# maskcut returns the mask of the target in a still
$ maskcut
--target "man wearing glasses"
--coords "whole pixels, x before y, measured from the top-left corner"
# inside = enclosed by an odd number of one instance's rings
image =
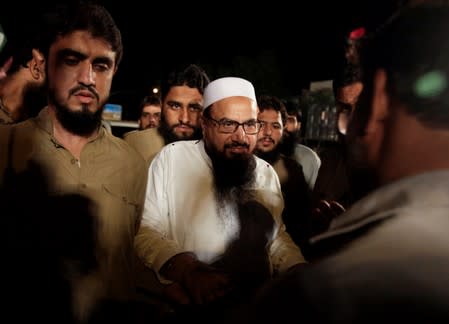
[[[214,80],[204,89],[204,109],[201,123],[203,134],[203,140],[179,141],[164,147],[150,165],[143,220],[140,231],[136,238],[136,246],[138,254],[145,264],[156,272],[161,281],[173,284],[178,289],[179,303],[208,304],[217,318],[224,315],[220,310],[228,309],[224,305],[231,300],[235,303],[241,301],[263,282],[295,265],[305,263],[301,252],[286,232],[281,217],[284,204],[278,177],[270,164],[253,155],[260,126],[257,119],[258,111],[254,87],[249,81],[240,78],[228,77]],[[202,309],[199,315],[204,321],[211,322],[210,313]]]

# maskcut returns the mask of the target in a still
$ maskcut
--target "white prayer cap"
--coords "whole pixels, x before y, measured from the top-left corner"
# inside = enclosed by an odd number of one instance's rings
[[[235,77],[224,77],[215,80],[209,83],[204,90],[203,101],[204,99],[204,107],[206,108],[218,101],[229,97],[240,96],[246,97],[255,101],[256,102],[255,90],[251,82],[241,78]]]

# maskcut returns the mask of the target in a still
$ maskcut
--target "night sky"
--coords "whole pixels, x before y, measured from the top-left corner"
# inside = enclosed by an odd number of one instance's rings
[[[254,5],[255,1],[210,1],[206,6],[192,1],[174,2],[115,1],[97,1],[109,9],[121,30],[124,44],[124,57],[113,83],[111,100],[122,104],[131,118],[139,101],[166,73],[174,64],[196,63],[203,67],[211,79],[223,76],[239,76],[247,78],[254,83],[257,93],[273,94],[282,97],[295,96],[312,81],[324,80],[332,78],[344,38],[351,29],[362,26],[372,29],[388,17],[397,5],[398,0],[332,1],[316,0],[309,2],[304,1],[272,2],[268,5]],[[15,27],[30,22],[33,15],[52,2],[46,1],[28,4],[21,0],[1,4],[0,9],[0,20],[9,38],[14,37]]]

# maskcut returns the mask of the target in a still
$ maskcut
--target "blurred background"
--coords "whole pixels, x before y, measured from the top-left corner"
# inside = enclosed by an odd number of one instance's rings
[[[177,2],[161,1],[96,1],[109,9],[121,30],[124,44],[124,57],[114,80],[110,103],[122,105],[122,120],[137,120],[137,108],[141,98],[159,86],[160,81],[172,65],[182,63],[197,63],[206,70],[211,79],[223,76],[240,76],[248,79],[254,83],[257,94],[269,94],[284,98],[298,97],[304,89],[309,89],[311,82],[331,79],[343,50],[345,39],[351,30],[363,26],[369,31],[387,19],[402,2],[398,0],[336,1],[315,0],[311,1],[281,1],[260,3],[245,1],[219,1],[209,2],[205,5],[192,1]],[[56,1],[41,1],[30,3],[23,0],[3,0],[0,6],[0,22],[10,42],[19,38],[21,28],[32,23],[33,17],[47,7],[53,5]]]

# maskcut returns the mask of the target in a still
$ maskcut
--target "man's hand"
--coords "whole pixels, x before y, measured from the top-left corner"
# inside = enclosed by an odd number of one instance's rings
[[[190,303],[190,299],[186,291],[179,283],[175,282],[172,283],[164,286],[162,293],[163,297],[167,299],[167,300],[176,304],[182,304],[180,305],[188,304]]]
[[[196,259],[195,255],[191,253],[181,253],[171,258],[161,269],[161,274],[165,277],[178,283],[186,290],[190,298],[197,304],[202,304],[211,302],[216,299],[225,295],[231,288],[231,283],[229,277],[224,273]]]
[[[338,216],[346,210],[341,204],[336,201],[319,200],[321,201],[318,204],[312,211],[312,216],[313,222],[312,233],[317,234],[327,230],[331,222],[334,218]]]
[[[341,204],[336,201],[334,201],[320,200],[318,206],[314,209],[314,213],[323,215],[327,218],[331,220],[336,217],[338,216],[345,211],[345,209]]]

